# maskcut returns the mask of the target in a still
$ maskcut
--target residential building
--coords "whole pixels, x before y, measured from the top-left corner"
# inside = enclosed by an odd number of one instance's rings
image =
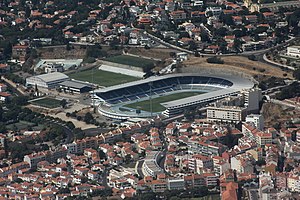
[[[299,58],[300,56],[300,46],[289,46],[288,48],[287,46],[287,51],[286,55],[293,57]]]
[[[12,58],[15,59],[16,59],[21,62],[25,62],[27,58],[29,52],[29,48],[28,45],[16,45],[12,47]]]
[[[257,129],[262,130],[264,129],[264,119],[262,115],[258,114],[249,114],[251,115],[247,115],[245,121],[247,123],[253,123]]]
[[[223,122],[234,123],[238,123],[243,120],[243,111],[244,109],[239,107],[225,106],[223,107],[208,107],[207,110],[207,120],[211,122]]]

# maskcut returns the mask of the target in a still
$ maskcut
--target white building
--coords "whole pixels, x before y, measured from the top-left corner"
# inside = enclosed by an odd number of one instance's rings
[[[262,115],[256,114],[249,114],[251,115],[247,115],[245,121],[247,122],[245,123],[250,123],[254,124],[257,129],[262,130],[263,130],[264,126],[264,119]]]
[[[61,72],[65,71],[64,70],[63,65],[59,64],[47,64],[44,66],[45,72],[46,73]]]
[[[185,189],[185,183],[183,178],[168,178],[167,185],[168,190],[181,190]]]
[[[214,166],[213,159],[209,157],[201,155],[202,154],[195,154],[197,155],[192,155],[194,156],[190,159],[189,160],[189,169],[194,170],[194,172],[198,173],[199,174],[201,173],[203,169],[213,169]]]
[[[208,7],[210,8],[206,8],[205,15],[207,16],[209,12],[214,16],[219,16],[222,12],[222,8],[220,7]]]
[[[26,86],[33,86],[37,85],[39,87],[51,89],[56,87],[60,83],[64,81],[69,80],[69,77],[66,75],[62,73],[58,72],[53,72],[55,73],[44,74],[30,77],[26,79]]]
[[[299,143],[300,143],[300,131],[299,129],[296,133],[296,142]]]
[[[7,90],[7,86],[4,84],[0,83],[0,92],[5,92]]]
[[[300,46],[289,46],[291,47],[287,47],[287,53],[285,53],[289,56],[295,57],[299,58],[300,56]]]
[[[242,115],[244,108],[228,106],[223,106],[225,107],[208,107],[207,110],[207,120],[211,122],[220,122],[239,123],[241,120],[242,122]]]
[[[159,156],[160,152],[158,151],[152,151],[150,152],[149,152],[144,160],[144,162],[142,166],[142,171],[145,176],[149,176],[156,177],[158,173],[159,174],[163,172],[163,171],[162,167],[161,169],[157,162],[157,157]]]
[[[241,155],[243,154],[233,157],[232,156],[230,160],[231,168],[232,169],[237,171],[237,173],[253,173],[253,166],[252,164],[253,160],[252,158],[245,155],[246,154]]]

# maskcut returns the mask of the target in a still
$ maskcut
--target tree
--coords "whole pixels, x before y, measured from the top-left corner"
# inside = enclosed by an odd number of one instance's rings
[[[71,47],[69,41],[66,46],[66,50],[69,51],[71,50]]]
[[[189,50],[191,50],[192,51],[197,50],[197,43],[196,45],[195,41],[190,41],[189,44]]]
[[[221,27],[221,28],[215,30],[215,34],[219,36],[224,37],[226,34],[227,36],[227,31],[228,31],[225,27]]]
[[[7,131],[7,127],[6,129],[5,123],[1,122],[0,123],[0,133],[6,133]]]
[[[284,88],[278,93],[276,94],[276,98],[278,98],[280,100],[291,98],[298,96],[300,96],[300,84],[297,82],[293,82],[295,83],[290,84],[288,87]]]
[[[76,139],[83,139],[85,136],[84,132],[79,128],[75,128],[73,131],[74,134]]]
[[[103,48],[98,44],[99,45],[89,46],[87,49],[85,59],[90,58],[97,58],[106,57],[108,55],[106,51],[101,49]]]
[[[293,73],[293,77],[297,79],[298,80],[300,80],[300,68],[296,69]]]
[[[176,57],[176,53],[175,52],[171,52],[169,53],[170,57],[175,58]]]
[[[74,122],[68,121],[66,124],[67,127],[72,130],[76,127],[75,126],[73,123]]]
[[[290,165],[288,163],[286,167],[285,166],[285,171],[288,172],[292,171],[292,170],[295,168]]]
[[[202,30],[200,34],[201,38],[201,41],[204,42],[210,42],[210,39],[207,33],[203,31]]]
[[[215,57],[211,57],[207,58],[207,62],[209,63],[220,64],[224,64],[224,62],[221,58],[214,56]]]
[[[113,50],[117,50],[118,49],[118,45],[120,44],[119,40],[117,38],[113,38],[113,39],[109,44],[109,45]]]
[[[0,123],[2,120],[2,118],[4,110],[3,109],[1,105],[0,110]]]
[[[129,154],[127,154],[124,159],[126,164],[129,164],[131,161],[131,155]]]
[[[27,105],[28,103],[28,97],[26,96],[16,96],[18,97],[14,97],[11,102],[12,104],[20,106]]]
[[[90,124],[94,122],[94,118],[90,112],[87,112],[84,117],[84,121],[85,123]]]
[[[66,108],[67,103],[66,99],[64,99],[60,101],[60,104],[62,108]]]
[[[257,61],[257,59],[255,55],[252,54],[248,56],[248,59],[253,61]]]

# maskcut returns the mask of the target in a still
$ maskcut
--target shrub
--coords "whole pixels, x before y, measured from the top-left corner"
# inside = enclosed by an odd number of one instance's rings
[[[257,59],[255,55],[250,55],[249,54],[248,59],[253,61],[257,61]]]
[[[207,62],[209,63],[220,64],[224,64],[224,61],[220,58],[216,56],[212,57],[207,58]]]

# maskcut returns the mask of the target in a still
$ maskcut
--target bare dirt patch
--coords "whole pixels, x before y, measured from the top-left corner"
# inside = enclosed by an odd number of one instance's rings
[[[254,75],[258,75],[273,76],[283,78],[283,77],[288,78],[292,78],[292,77],[291,73],[283,71],[280,68],[274,67],[258,61],[252,61],[247,58],[240,56],[229,56],[227,57],[222,57],[222,60],[224,60],[224,64],[215,64],[207,63],[206,58],[192,57],[188,60],[183,63],[184,65],[189,67],[189,66],[201,68],[211,68],[223,70],[225,69],[227,70],[231,70],[235,72],[241,72],[254,76]],[[286,76],[283,75],[286,74]]]
[[[39,48],[38,51],[38,55],[39,55],[41,59],[83,59],[86,53],[86,49],[74,45],[70,50],[67,50],[66,46],[64,45],[60,46],[56,46]]]
[[[272,127],[276,124],[280,123],[284,123],[284,122],[289,120],[294,116],[298,116],[300,113],[300,112],[292,108],[290,108],[272,103],[264,103],[262,107],[261,112],[264,117],[265,128],[266,127]]]

